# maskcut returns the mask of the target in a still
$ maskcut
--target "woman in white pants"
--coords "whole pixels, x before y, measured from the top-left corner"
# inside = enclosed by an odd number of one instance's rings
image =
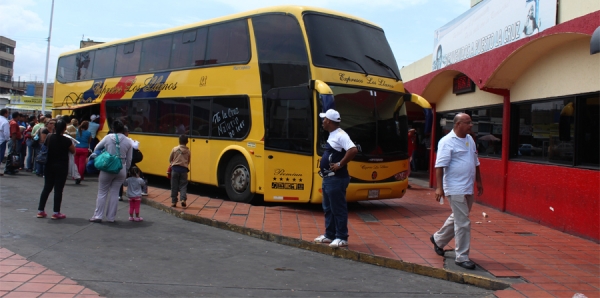
[[[118,120],[113,122],[112,129],[113,133],[109,134],[105,137],[96,145],[95,150],[100,150],[104,149],[111,154],[117,154],[116,142],[117,136],[119,141],[120,151],[119,153],[123,166],[121,170],[118,174],[112,174],[104,171],[100,171],[98,182],[98,191],[97,202],[95,212],[92,218],[90,218],[90,222],[102,222],[103,217],[106,209],[106,220],[109,222],[115,222],[115,218],[118,210],[119,189],[126,178],[126,174],[131,165],[133,144],[131,140],[124,135],[124,124]]]

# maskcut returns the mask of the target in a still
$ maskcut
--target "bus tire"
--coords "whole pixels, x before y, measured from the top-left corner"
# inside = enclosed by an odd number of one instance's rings
[[[248,164],[245,158],[240,155],[235,155],[228,163],[226,169],[224,179],[226,192],[230,200],[237,202],[250,203],[254,197],[254,193],[251,192],[251,177]]]

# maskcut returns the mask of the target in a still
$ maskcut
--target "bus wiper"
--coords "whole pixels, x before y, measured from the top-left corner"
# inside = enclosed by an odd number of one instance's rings
[[[332,55],[326,54],[326,56],[327,56],[338,59],[355,63],[356,64],[362,69],[366,76],[369,76],[368,72],[357,62],[353,60],[349,59],[345,57]]]
[[[400,79],[393,70],[392,68],[380,60],[378,59],[376,59],[368,55],[364,55],[368,58],[374,61],[380,65],[385,67],[391,71],[396,78],[398,82]]]

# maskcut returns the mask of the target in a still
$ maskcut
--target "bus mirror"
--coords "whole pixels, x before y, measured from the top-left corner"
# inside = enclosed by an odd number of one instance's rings
[[[328,94],[332,95],[333,93],[330,87],[324,82],[320,80],[314,80],[313,83],[314,88],[318,93],[323,94]]]
[[[416,94],[410,94],[410,101],[420,106],[425,109],[430,109],[432,108],[428,101],[424,98]]]

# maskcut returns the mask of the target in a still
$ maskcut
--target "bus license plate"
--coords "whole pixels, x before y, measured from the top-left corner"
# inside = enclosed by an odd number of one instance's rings
[[[371,199],[375,199],[379,197],[379,189],[375,189],[377,190],[368,190],[368,198]]]

